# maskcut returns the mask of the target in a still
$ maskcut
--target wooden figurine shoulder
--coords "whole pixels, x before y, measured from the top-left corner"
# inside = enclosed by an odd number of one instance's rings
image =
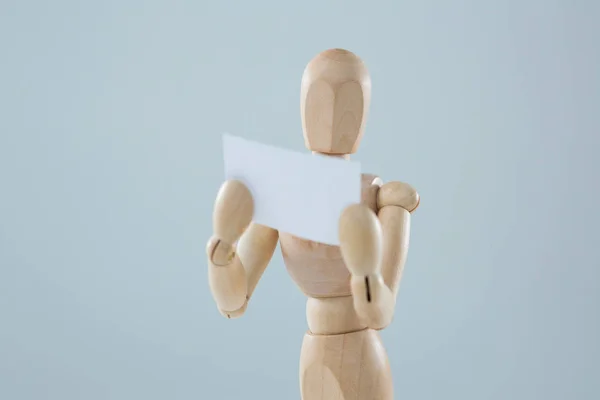
[[[378,192],[377,199],[377,207],[380,209],[386,206],[396,206],[404,209],[411,213],[415,211],[418,207],[420,202],[420,197],[417,191],[410,185],[403,182],[393,181],[382,185]]]

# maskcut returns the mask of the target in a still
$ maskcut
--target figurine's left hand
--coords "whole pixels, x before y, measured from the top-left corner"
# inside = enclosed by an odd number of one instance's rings
[[[351,286],[354,306],[358,315],[368,327],[375,329],[379,329],[389,324],[393,315],[395,303],[395,298],[386,285],[380,273],[383,248],[383,234],[379,220],[373,211],[363,204],[356,204],[348,207],[344,210],[340,218],[339,225],[340,248],[346,265],[351,274]]]

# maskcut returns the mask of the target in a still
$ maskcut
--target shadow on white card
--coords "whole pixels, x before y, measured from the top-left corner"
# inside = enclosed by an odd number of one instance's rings
[[[226,180],[234,179],[242,181],[252,193],[255,204],[254,222],[306,239],[330,245],[339,245],[338,230],[339,217],[344,209],[351,204],[359,203],[361,198],[361,168],[358,162],[307,153],[301,153],[255,142],[228,134],[223,134],[223,148]]]

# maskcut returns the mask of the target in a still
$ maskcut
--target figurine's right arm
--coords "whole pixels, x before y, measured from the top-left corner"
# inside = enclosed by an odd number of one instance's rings
[[[213,227],[214,233],[207,244],[207,255],[209,268],[209,282],[211,292],[221,314],[229,318],[235,318],[241,316],[245,311],[249,300],[263,273],[271,259],[278,241],[278,231],[259,224],[251,223],[254,209],[252,196],[244,184],[238,181],[228,181],[223,184],[217,196],[213,216]]]

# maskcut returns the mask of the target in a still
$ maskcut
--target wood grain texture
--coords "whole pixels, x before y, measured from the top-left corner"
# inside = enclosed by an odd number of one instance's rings
[[[301,351],[300,372],[300,381],[302,400],[393,400],[393,386],[391,372],[388,358],[378,332],[370,329],[365,329],[357,332],[335,335],[312,335],[308,332],[304,338]]]
[[[406,209],[395,206],[386,206],[378,211],[378,217],[381,223],[383,234],[383,255],[381,273],[386,284],[396,296],[407,258],[409,246],[411,215]]]
[[[354,307],[352,294],[346,296],[323,298],[308,298],[307,303],[306,314],[309,332],[314,335],[331,335],[347,333],[362,330],[368,326],[361,320]]]
[[[377,273],[366,276],[353,276],[351,279],[351,285],[354,309],[359,318],[360,322],[369,328],[379,330],[383,329],[391,323],[394,316],[396,299],[394,294],[385,283],[381,275]]]
[[[342,49],[330,49],[319,54],[309,62],[303,73],[301,88],[301,105],[302,123],[306,147],[311,150],[327,154],[351,154],[356,152],[365,128],[371,97],[371,80],[366,67],[361,59],[353,53]]]
[[[310,241],[285,233],[280,233],[280,246],[285,266],[292,279],[301,291],[307,296],[319,298],[343,296],[351,295],[350,286],[350,274],[344,263],[339,247]]]
[[[254,207],[252,196],[244,184],[238,181],[226,181],[221,187],[218,193],[213,212],[213,227],[214,235],[209,239],[206,249],[209,267],[208,272],[209,286],[214,299],[221,314],[229,318],[240,317],[246,309],[249,299],[272,256],[277,243],[277,231],[257,224],[251,224]]]
[[[401,207],[410,212],[414,212],[418,207],[420,203],[420,197],[417,191],[413,187],[406,183],[402,182],[389,182],[381,186],[378,192],[377,203],[379,209],[389,205]]]
[[[354,308],[360,321],[368,327],[374,329],[381,329],[389,325],[393,317],[395,306],[395,297],[390,288],[386,285],[380,272],[383,252],[383,231],[379,220],[374,212],[363,204],[356,204],[346,208],[342,214],[339,225],[339,231],[342,255],[347,266],[351,273],[351,286]]]
[[[214,299],[217,305],[220,310],[233,311],[242,307],[247,297],[247,284],[246,273],[239,258],[234,252],[232,246],[226,245],[230,255],[227,263],[221,261],[216,264],[214,254],[218,251],[214,250],[223,243],[218,238],[214,237],[209,240],[207,247],[208,269],[208,276],[209,286]]]
[[[325,298],[351,295],[350,282],[350,273],[343,259],[339,246],[333,246],[302,239],[286,233],[280,233],[280,245],[283,258],[288,272],[301,291],[309,297]],[[381,180],[373,174],[361,174],[361,202],[374,212],[376,212],[377,196],[378,190]]]
[[[226,181],[218,192],[213,214],[213,235],[207,244],[210,289],[221,314],[228,318],[237,318],[245,313],[250,299],[271,259],[278,241],[288,273],[307,298],[306,317],[309,329],[302,343],[300,366],[300,387],[303,400],[393,400],[393,386],[389,362],[378,332],[390,323],[394,315],[397,292],[408,254],[411,214],[420,205],[420,197],[414,188],[403,182],[383,183],[376,175],[362,174],[361,204],[350,206],[340,218],[340,246],[331,246],[306,240],[263,226],[251,223],[254,206],[250,192],[240,181]],[[346,159],[357,150],[364,131],[371,99],[371,81],[364,63],[354,53],[341,49],[331,49],[318,54],[305,68],[301,85],[301,114],[305,143],[310,151]]]
[[[381,265],[383,246],[383,234],[380,223],[375,213],[364,204],[357,204],[347,207],[340,216],[339,227],[340,248],[347,267],[352,274],[356,276],[365,276],[378,273]]]
[[[279,234],[277,230],[260,224],[253,223],[242,236],[237,245],[237,253],[245,269],[247,281],[247,295],[249,301],[258,283],[269,263],[277,246]]]
[[[211,291],[221,314],[228,318],[237,318],[243,315],[258,283],[273,256],[278,240],[278,232],[271,228],[253,223],[243,234],[236,246],[231,247],[232,251],[229,263],[225,265],[215,265],[210,256],[214,251],[207,250],[209,257],[209,283]],[[208,250],[213,242],[219,243],[218,239],[212,238],[209,242]]]
[[[254,210],[254,204],[252,196],[248,188],[242,182],[235,180],[229,180],[224,183],[219,190],[216,198],[213,213],[213,228],[214,236],[223,242],[232,245],[240,238],[252,221]]]

